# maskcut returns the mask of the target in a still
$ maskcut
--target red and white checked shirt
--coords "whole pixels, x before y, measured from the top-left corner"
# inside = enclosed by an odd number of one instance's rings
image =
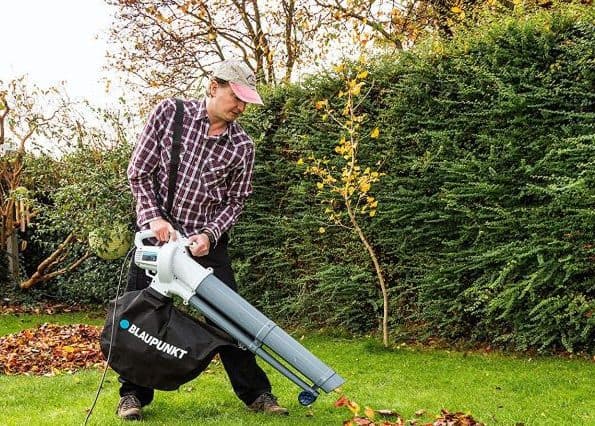
[[[235,223],[243,208],[245,200],[252,193],[252,178],[254,158],[254,143],[237,122],[229,123],[226,132],[219,136],[208,136],[209,123],[205,100],[184,101],[184,116],[180,152],[180,161],[171,212],[172,217],[178,222],[187,236],[198,234],[206,229],[214,236],[216,240]],[[136,202],[137,224],[142,228],[147,228],[148,221],[160,217],[152,174],[157,173],[157,188],[162,203],[166,201],[175,109],[175,100],[169,99],[160,103],[151,114],[136,144],[127,172],[133,195]]]

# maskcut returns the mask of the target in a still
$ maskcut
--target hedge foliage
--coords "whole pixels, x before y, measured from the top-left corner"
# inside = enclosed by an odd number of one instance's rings
[[[379,166],[386,175],[378,187],[379,214],[365,226],[381,257],[390,282],[392,327],[414,337],[432,336],[495,343],[504,347],[593,351],[595,338],[594,213],[594,56],[595,38],[592,12],[579,9],[579,15],[570,10],[499,19],[459,35],[449,42],[433,41],[397,58],[384,58],[371,68],[369,92],[362,107],[368,115],[367,131],[378,125],[381,137],[362,149],[362,164]],[[266,107],[253,111],[247,124],[252,135],[259,135],[255,194],[235,232],[235,245],[245,290],[268,313],[302,323],[358,331],[375,330],[380,312],[380,300],[370,263],[356,239],[346,231],[329,227],[324,235],[317,232],[325,217],[314,196],[315,190],[295,162],[309,152],[331,156],[339,130],[321,120],[314,101],[327,98],[338,108],[337,94],[342,84],[332,75],[316,77],[299,87],[280,88],[269,95]]]
[[[360,107],[367,115],[362,134],[379,126],[381,136],[362,145],[360,162],[386,173],[373,195],[379,200],[377,216],[362,223],[380,257],[390,289],[391,329],[394,338],[442,337],[454,341],[486,342],[511,349],[595,351],[595,248],[594,243],[595,133],[594,129],[595,31],[593,12],[587,7],[568,7],[518,16],[500,16],[474,28],[462,31],[449,41],[431,40],[407,53],[376,60],[370,65],[365,97]],[[310,78],[300,84],[266,89],[266,106],[248,111],[242,122],[257,144],[254,192],[232,234],[232,250],[242,294],[278,323],[359,333],[377,332],[382,308],[372,265],[356,235],[328,224],[316,194],[315,183],[296,162],[309,154],[332,157],[340,130],[316,110],[315,102],[326,98],[335,109],[341,105],[337,95],[344,83],[332,72]],[[115,289],[120,263],[95,260],[59,282],[59,297],[74,299],[84,293],[86,300],[105,302]],[[118,189],[127,158],[119,152],[108,167],[94,161],[96,177]],[[69,206],[73,218],[77,185],[90,195],[97,193],[88,179],[53,197],[53,202]],[[130,213],[128,197],[118,197],[113,216],[122,220]]]

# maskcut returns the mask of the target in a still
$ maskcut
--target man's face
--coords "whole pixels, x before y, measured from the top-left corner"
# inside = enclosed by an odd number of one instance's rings
[[[222,85],[213,80],[211,88],[211,112],[214,116],[227,122],[231,122],[235,120],[245,111],[246,103],[239,99],[228,84]]]

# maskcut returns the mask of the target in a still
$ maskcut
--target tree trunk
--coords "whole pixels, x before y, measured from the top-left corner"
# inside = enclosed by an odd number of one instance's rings
[[[382,322],[383,344],[387,348],[389,343],[388,322],[388,312],[389,314],[388,305],[389,303],[388,292],[382,270],[376,254],[373,247],[372,247],[363,231],[359,225],[351,206],[349,199],[345,199],[348,214],[351,222],[358,236],[368,252],[373,262],[378,281],[383,298],[383,317]]]
[[[7,237],[6,244],[6,251],[8,259],[9,265],[9,272],[15,282],[18,282],[20,274],[19,255],[18,239],[17,234],[14,229]]]

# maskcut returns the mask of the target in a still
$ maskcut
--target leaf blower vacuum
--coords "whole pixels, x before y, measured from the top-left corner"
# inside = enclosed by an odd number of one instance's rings
[[[204,370],[219,345],[235,344],[254,353],[302,389],[297,400],[303,405],[310,405],[317,399],[320,389],[328,393],[342,385],[345,380],[321,361],[272,321],[214,276],[211,269],[203,267],[192,259],[188,251],[188,240],[180,237],[161,246],[144,245],[144,240],[155,236],[151,230],[136,233],[134,262],[152,277],[151,286],[144,290],[125,293],[117,302],[113,312],[108,313],[108,320],[102,334],[102,349],[113,369],[136,384],[167,390],[176,388],[181,384],[195,377]],[[227,334],[207,324],[201,324],[174,308],[171,301],[173,294],[180,297]]]

